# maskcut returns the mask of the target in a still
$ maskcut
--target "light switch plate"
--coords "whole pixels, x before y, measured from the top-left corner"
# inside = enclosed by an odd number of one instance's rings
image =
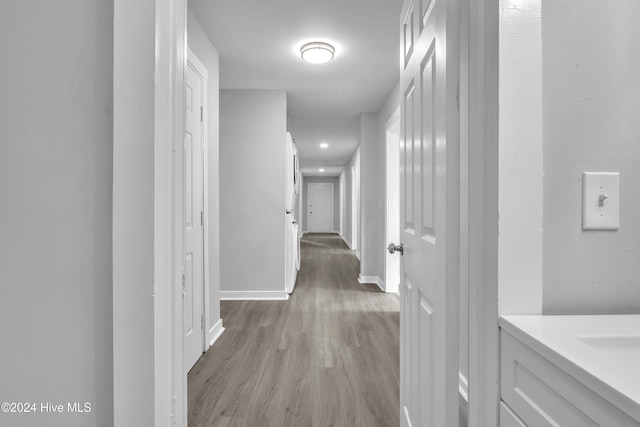
[[[583,172],[583,230],[619,230],[620,196],[620,180],[619,173],[605,172]]]

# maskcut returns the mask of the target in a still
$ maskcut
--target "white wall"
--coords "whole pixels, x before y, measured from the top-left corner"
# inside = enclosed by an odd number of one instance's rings
[[[500,60],[499,65],[499,233],[499,314],[540,314],[542,310],[542,208],[543,199],[542,176],[542,112],[541,37],[541,12],[540,0],[500,0],[499,33]]]
[[[208,125],[207,133],[208,141],[208,210],[208,224],[207,237],[209,241],[209,252],[208,256],[209,268],[209,323],[206,328],[208,334],[220,319],[220,228],[220,196],[219,191],[220,185],[219,160],[219,54],[202,28],[192,11],[189,9],[187,27],[188,31],[187,38],[189,47],[208,70],[207,93],[207,104],[206,108]],[[209,336],[206,342],[210,342],[213,337]]]
[[[338,177],[305,177],[303,182],[302,201],[302,209],[301,213],[297,215],[298,222],[301,226],[304,232],[308,231],[307,227],[308,199],[308,183],[329,183],[333,184],[333,191],[334,195],[333,206],[333,231],[339,232],[340,220],[340,186]]]
[[[286,93],[279,90],[222,90],[220,94],[220,208],[221,266],[221,293],[224,299],[226,292],[248,291],[259,292],[284,292],[285,234],[283,217],[285,213],[284,188],[285,183]]]
[[[112,254],[113,79],[113,1],[79,1],[61,0],[54,2],[5,1],[0,4],[0,54],[3,58],[0,85],[0,138],[3,151],[0,157],[0,365],[0,402],[91,402],[93,411],[87,414],[45,414],[11,415],[0,412],[0,425],[23,426],[80,425],[113,427]]]
[[[560,2],[546,2],[543,9],[544,145],[544,312],[549,314],[610,313],[640,313],[640,198],[640,63],[640,3],[633,0],[617,0],[606,3],[606,7],[593,0],[568,0]],[[611,171],[621,173],[620,231],[581,231],[581,175],[582,171]]]

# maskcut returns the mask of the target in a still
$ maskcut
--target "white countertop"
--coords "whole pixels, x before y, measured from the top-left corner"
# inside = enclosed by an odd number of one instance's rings
[[[503,316],[500,320],[500,327],[552,362],[626,413],[640,422],[640,315],[603,315],[539,316]]]

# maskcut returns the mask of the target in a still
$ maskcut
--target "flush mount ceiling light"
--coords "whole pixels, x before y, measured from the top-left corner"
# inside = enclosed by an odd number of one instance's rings
[[[320,145],[320,149],[321,148],[325,149],[329,147],[328,143],[321,143]]]
[[[321,168],[317,170],[320,172],[324,172],[326,170],[322,168]]]
[[[323,42],[313,42],[303,45],[300,49],[300,54],[303,60],[307,62],[315,64],[319,64],[328,62],[333,59],[335,52],[335,48],[331,45],[327,43]]]

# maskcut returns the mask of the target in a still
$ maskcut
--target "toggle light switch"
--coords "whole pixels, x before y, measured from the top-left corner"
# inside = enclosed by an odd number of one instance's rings
[[[619,229],[620,184],[619,173],[599,172],[583,172],[583,230],[615,230]]]

